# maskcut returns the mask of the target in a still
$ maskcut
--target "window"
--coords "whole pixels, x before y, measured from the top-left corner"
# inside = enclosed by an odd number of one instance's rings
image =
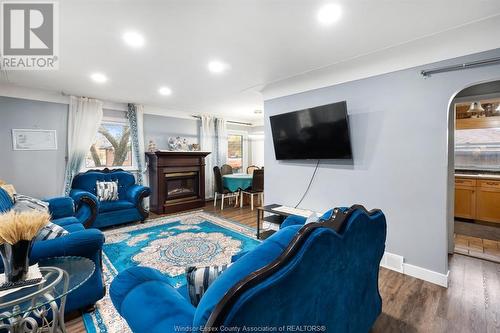
[[[483,129],[467,129],[457,130],[455,133],[455,167],[459,169],[497,170],[500,170],[500,128],[485,128]]]
[[[244,172],[244,157],[245,151],[244,147],[245,137],[243,134],[233,133],[228,133],[228,146],[227,163],[233,168],[233,172],[238,173]]]
[[[132,167],[132,155],[130,135],[130,130],[128,125],[126,122],[103,120],[95,139],[86,158],[86,167],[89,168],[114,167]]]

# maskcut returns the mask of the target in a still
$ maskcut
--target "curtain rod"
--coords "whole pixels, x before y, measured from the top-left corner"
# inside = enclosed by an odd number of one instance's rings
[[[227,120],[227,123],[230,123],[239,125],[252,126],[252,124],[250,123],[245,122],[233,121]],[[197,119],[201,119],[201,116],[197,115],[193,115],[191,116]]]
[[[424,77],[428,77],[433,74],[441,73],[446,72],[455,71],[473,68],[494,65],[500,63],[500,57],[496,57],[498,58],[493,58],[482,60],[465,63],[460,64],[441,67],[428,70],[423,70],[419,73]]]

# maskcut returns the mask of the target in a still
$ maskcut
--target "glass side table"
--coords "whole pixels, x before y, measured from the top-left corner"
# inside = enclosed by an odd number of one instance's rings
[[[40,284],[24,288],[0,297],[0,331],[6,330],[10,333],[43,332],[66,332],[64,321],[64,309],[67,294],[78,288],[90,278],[94,272],[95,266],[91,259],[80,257],[56,257],[39,261],[39,268],[44,279]]]

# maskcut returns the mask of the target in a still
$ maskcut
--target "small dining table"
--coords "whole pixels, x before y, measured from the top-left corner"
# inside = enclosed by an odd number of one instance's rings
[[[224,175],[222,176],[223,180],[223,186],[228,189],[232,192],[236,192],[240,189],[245,190],[252,186],[252,180],[253,176],[248,174],[242,173],[239,173],[235,174],[230,174]]]

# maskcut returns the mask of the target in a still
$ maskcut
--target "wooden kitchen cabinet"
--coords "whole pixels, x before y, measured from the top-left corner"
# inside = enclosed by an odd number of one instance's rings
[[[478,187],[476,201],[477,202],[476,209],[476,219],[484,221],[500,223],[500,181],[487,181],[485,180],[480,182]]]
[[[476,187],[475,189],[476,182],[474,179],[456,178],[455,181],[455,216],[460,218],[475,219],[476,217]]]
[[[500,223],[500,180],[499,180],[465,178],[455,177],[455,216],[457,217],[484,221],[491,222]]]

